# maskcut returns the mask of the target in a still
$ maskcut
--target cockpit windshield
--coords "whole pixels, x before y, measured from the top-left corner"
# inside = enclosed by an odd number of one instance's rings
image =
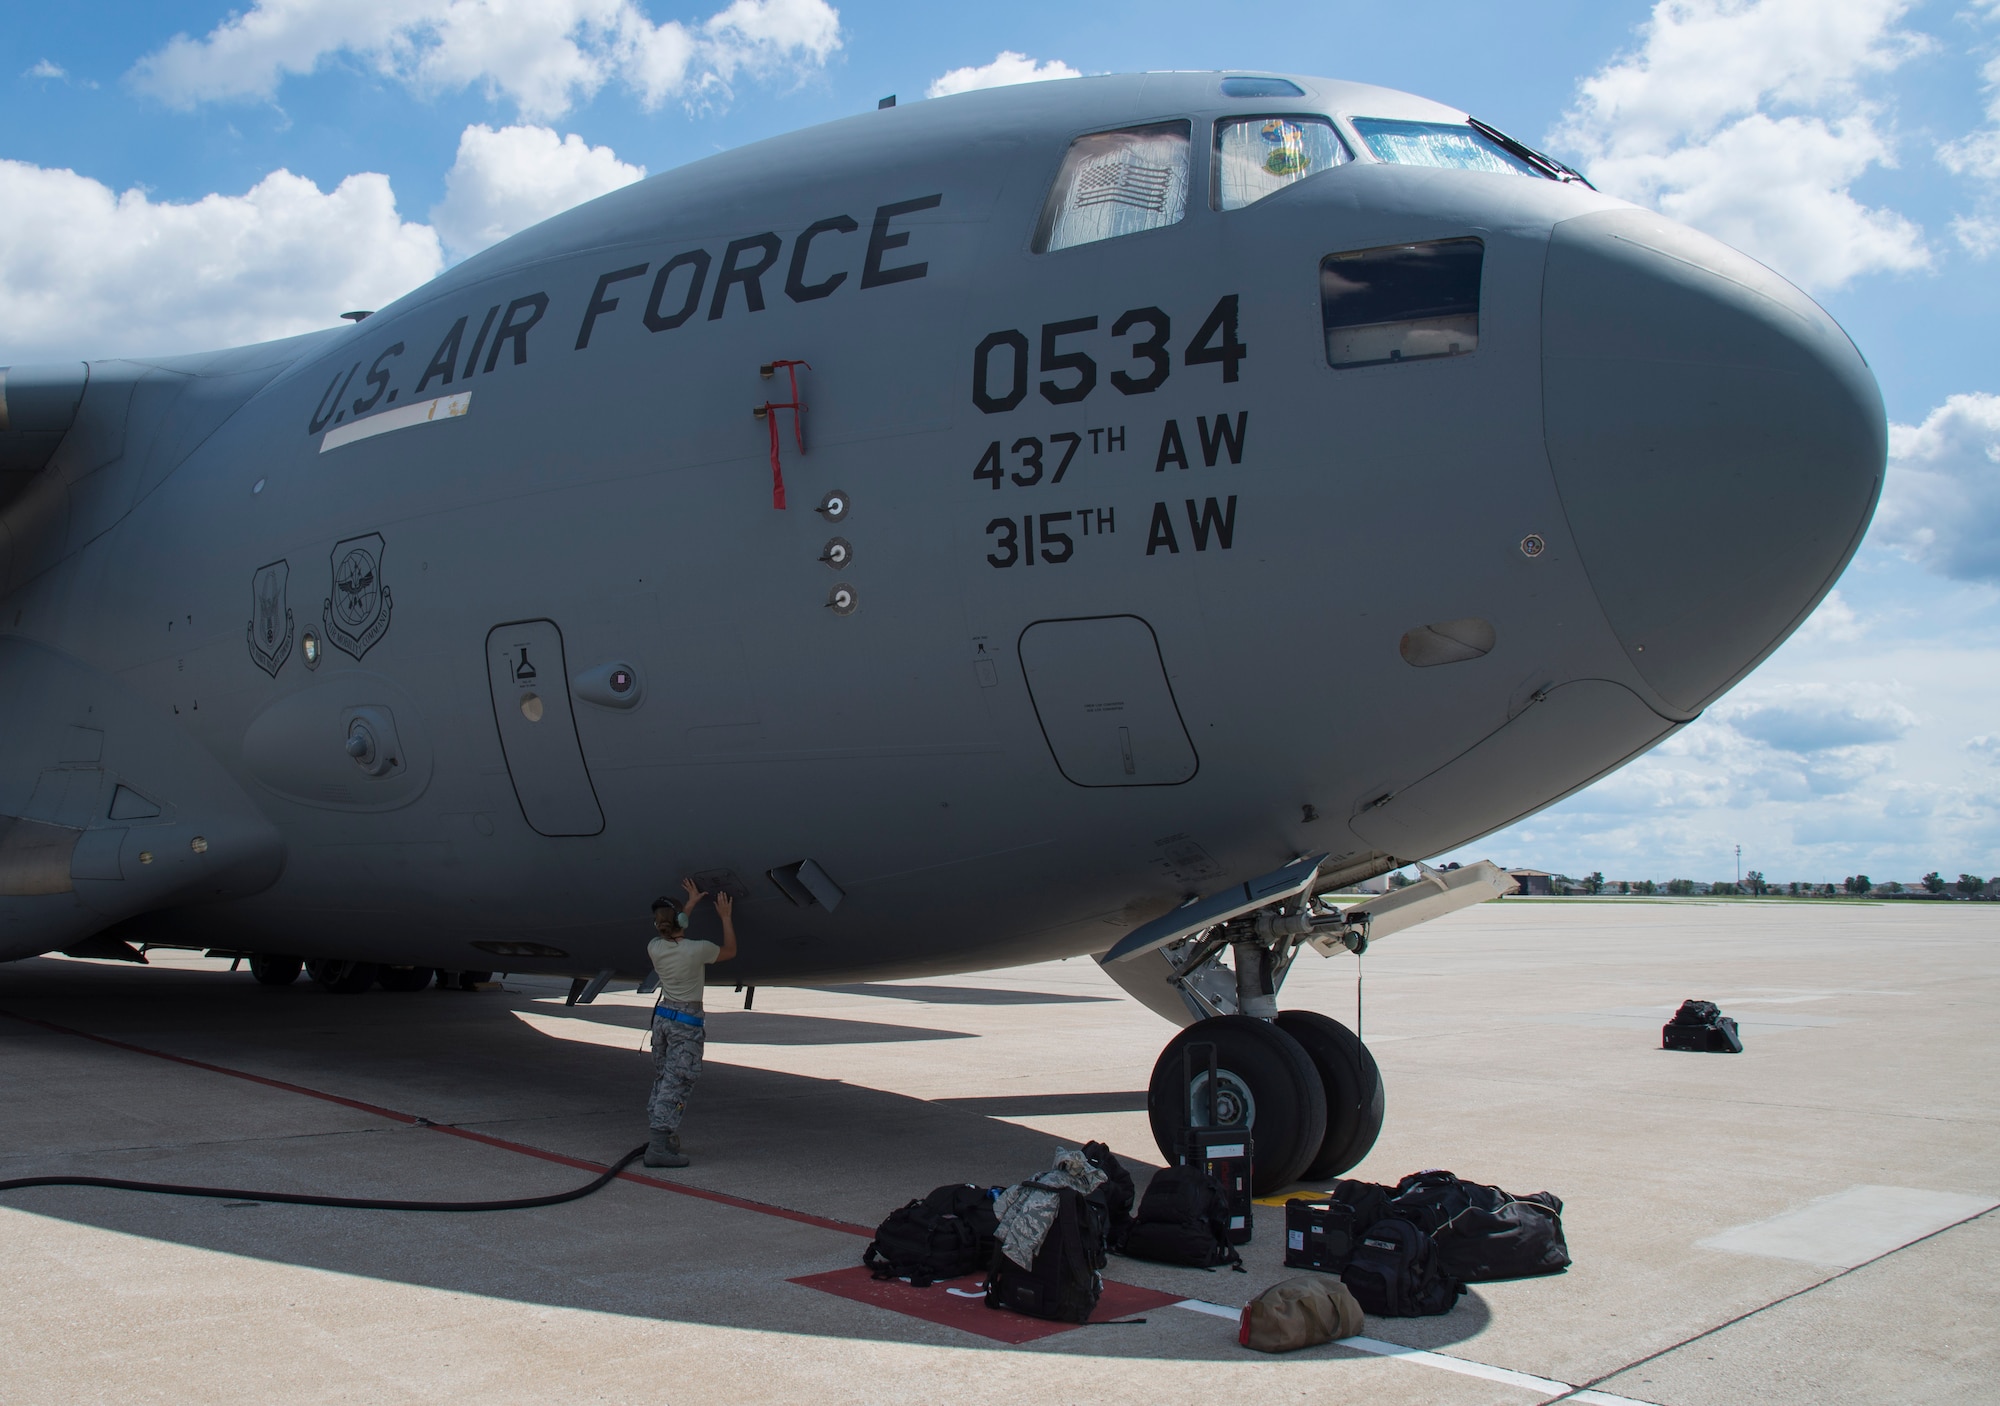
[[[1042,214],[1035,241],[1036,252],[1048,252],[1179,223],[1185,215],[1190,158],[1190,123],[1182,120],[1080,137],[1071,145]]]
[[[1545,171],[1471,124],[1426,122],[1360,117],[1352,119],[1353,128],[1377,159],[1392,164],[1517,174],[1546,179],[1556,178],[1553,171]]]
[[[1346,163],[1353,158],[1327,118],[1289,115],[1225,119],[1216,124],[1215,201],[1217,208],[1226,211],[1245,207],[1313,174]]]

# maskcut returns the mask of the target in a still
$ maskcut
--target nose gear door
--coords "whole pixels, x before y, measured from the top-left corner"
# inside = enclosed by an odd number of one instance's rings
[[[540,834],[553,837],[591,836],[603,832],[604,820],[577,736],[561,635],[554,622],[542,619],[503,624],[490,630],[487,640],[489,682],[499,738],[516,795],[527,823]]]
[[[1179,712],[1152,628],[1137,615],[1114,616],[1038,621],[1024,629],[1017,647],[1034,707],[1055,760],[1066,779],[1085,787],[1177,785],[1191,779],[1199,762]]]

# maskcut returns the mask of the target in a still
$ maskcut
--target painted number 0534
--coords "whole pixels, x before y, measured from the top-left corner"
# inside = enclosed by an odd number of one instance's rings
[[[1099,317],[1089,316],[1041,324],[1035,366],[1043,375],[1036,388],[1050,404],[1064,405],[1084,401],[1098,386],[1098,364],[1085,348],[1099,327]],[[1014,411],[1025,399],[1029,389],[1031,349],[1028,337],[1017,328],[987,334],[974,351],[972,401],[985,414]],[[1123,395],[1141,395],[1160,389],[1171,373],[1171,319],[1158,306],[1126,310],[1110,326],[1111,337],[1133,339],[1128,349],[1130,365],[1110,371],[1108,380]],[[1218,301],[1182,352],[1182,365],[1220,364],[1224,382],[1238,381],[1240,362],[1249,354],[1239,335],[1239,296],[1231,293]]]

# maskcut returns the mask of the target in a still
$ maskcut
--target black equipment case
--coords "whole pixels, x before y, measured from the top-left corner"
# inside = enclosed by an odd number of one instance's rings
[[[1184,1048],[1184,1083],[1192,1090],[1193,1050],[1207,1049],[1209,1070],[1207,1119],[1203,1124],[1190,1126],[1184,1134],[1180,1160],[1183,1165],[1200,1166],[1221,1183],[1228,1197],[1230,1243],[1240,1245],[1251,1241],[1253,1228],[1253,1195],[1252,1191],[1254,1143],[1248,1124],[1218,1126],[1214,1125],[1214,1097],[1218,1079],[1217,1052],[1214,1044],[1198,1042]]]
[[[1292,1198],[1285,1205],[1286,1243],[1284,1262],[1286,1267],[1321,1271],[1337,1275],[1348,1264],[1356,1241],[1354,1207],[1336,1201]]]

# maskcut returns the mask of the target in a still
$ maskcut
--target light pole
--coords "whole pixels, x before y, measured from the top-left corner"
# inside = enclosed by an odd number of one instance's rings
[[[1739,842],[1735,847],[1736,869],[1736,878],[1739,888],[1742,880],[1741,857],[1741,846]]]

